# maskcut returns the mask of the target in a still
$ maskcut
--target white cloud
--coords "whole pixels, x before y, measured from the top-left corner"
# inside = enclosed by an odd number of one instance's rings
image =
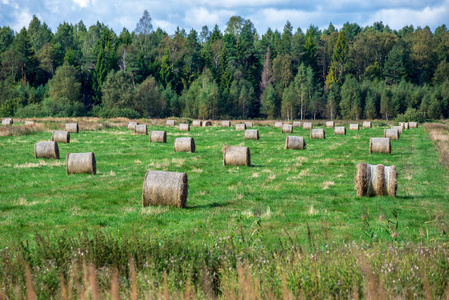
[[[74,2],[75,3],[81,7],[82,8],[88,7],[91,1],[89,0],[73,0]]]
[[[15,18],[16,22],[15,23],[11,25],[11,27],[14,31],[19,32],[23,27],[28,28],[28,26],[30,23],[33,17],[28,11],[29,10],[21,10],[19,13],[15,14]]]
[[[198,7],[189,10],[185,12],[184,21],[185,26],[189,28],[199,28],[207,24],[210,28],[216,24],[220,25],[224,25],[228,21],[230,17],[236,14],[238,12],[231,10],[210,10],[204,7]]]

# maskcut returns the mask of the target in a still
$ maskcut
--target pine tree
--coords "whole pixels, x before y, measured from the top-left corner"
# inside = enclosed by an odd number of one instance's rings
[[[398,45],[394,45],[388,54],[386,61],[384,65],[383,74],[387,83],[391,85],[400,82],[401,78],[405,76],[406,72],[403,60],[403,50]]]

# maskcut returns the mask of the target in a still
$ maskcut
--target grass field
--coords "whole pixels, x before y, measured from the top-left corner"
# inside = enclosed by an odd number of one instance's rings
[[[4,248],[14,243],[29,241],[30,252],[38,248],[34,242],[36,234],[48,237],[48,241],[56,241],[60,236],[75,237],[84,233],[91,238],[97,231],[109,238],[121,239],[133,235],[162,243],[174,240],[182,241],[183,245],[202,245],[207,248],[214,247],[222,240],[236,237],[250,239],[254,250],[256,246],[273,253],[288,244],[302,245],[316,250],[329,245],[388,243],[395,245],[448,245],[449,174],[440,162],[435,146],[423,127],[405,130],[398,141],[392,141],[392,154],[369,154],[369,137],[383,137],[383,131],[390,125],[375,121],[373,128],[347,132],[347,136],[335,136],[332,129],[326,129],[326,140],[311,140],[307,129],[294,128],[293,135],[305,137],[307,150],[284,150],[286,134],[269,124],[255,125],[261,140],[245,140],[243,131],[218,126],[197,128],[192,126],[190,132],[181,132],[175,127],[152,125],[147,130],[166,130],[168,142],[164,144],[149,142],[149,136],[135,135],[125,127],[104,122],[94,130],[86,131],[81,124],[79,134],[71,134],[70,144],[58,143],[61,160],[34,159],[35,142],[51,140],[51,129],[63,128],[63,123],[46,122],[43,130],[24,135],[0,136],[0,246]],[[142,183],[147,170],[161,170],[187,173],[189,182],[187,209],[167,207],[142,207]],[[357,198],[354,186],[355,166],[360,162],[375,164],[396,165],[399,174],[397,197]],[[97,164],[97,175],[66,175],[65,164],[66,153],[95,152]],[[250,147],[252,167],[224,167],[222,149],[225,144]],[[193,137],[196,145],[196,153],[173,152],[173,144],[175,137]],[[314,128],[325,128],[323,124],[316,124]]]

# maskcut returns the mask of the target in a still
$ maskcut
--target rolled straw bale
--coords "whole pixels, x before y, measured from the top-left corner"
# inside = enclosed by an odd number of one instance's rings
[[[223,162],[224,166],[228,165],[241,166],[246,166],[251,167],[250,152],[249,147],[235,147],[227,145],[223,148]]]
[[[241,131],[246,130],[246,124],[236,124],[235,129]]]
[[[329,128],[333,128],[335,125],[334,121],[327,121],[326,123],[326,127]]]
[[[35,124],[35,122],[33,121],[25,121],[25,126],[34,126]]]
[[[208,126],[212,126],[212,122],[210,121],[206,121],[202,123],[204,124],[201,126],[205,127]]]
[[[294,121],[293,123],[293,127],[301,127],[302,125],[303,124],[299,121]]]
[[[58,142],[52,141],[50,142],[39,142],[35,144],[34,151],[35,158],[45,158],[49,159],[51,158],[55,159],[59,159],[59,149],[57,143]]]
[[[389,138],[370,138],[369,151],[371,153],[391,153],[391,142]]]
[[[247,121],[249,122],[245,122],[246,127],[248,128],[249,127],[253,127],[253,122]]]
[[[392,129],[397,129],[401,135],[403,133],[403,129],[402,126],[392,126]]]
[[[229,121],[222,121],[221,123],[222,127],[230,127],[231,126],[231,122]]]
[[[385,166],[381,164],[376,165],[372,165],[364,163],[359,163],[357,166],[357,173],[355,177],[355,183],[358,197],[369,196],[379,196],[388,195],[396,198],[397,186],[397,174],[395,165],[389,166]]]
[[[289,124],[283,124],[282,129],[282,133],[292,133],[293,131],[293,126]]]
[[[282,128],[283,123],[281,122],[275,122],[274,127],[277,128]]]
[[[305,129],[309,130],[313,129],[313,124],[310,122],[304,122],[303,125],[303,129]]]
[[[149,206],[161,205],[174,206],[180,208],[185,207],[188,193],[188,181],[187,174],[183,173],[159,171],[147,171],[143,184],[142,201],[144,207]]]
[[[2,125],[12,125],[13,123],[13,119],[9,118],[5,118],[7,119],[2,120]]]
[[[249,130],[245,130],[245,139],[259,140],[259,131],[255,129],[251,129]]]
[[[385,138],[389,138],[391,140],[399,140],[400,136],[399,131],[396,129],[385,129],[384,132],[384,136]]]
[[[135,126],[139,124],[136,122],[129,122],[127,128],[131,130],[135,130]]]
[[[349,130],[359,130],[359,124],[350,124],[350,126]]]
[[[146,124],[142,124],[140,125],[136,125],[134,131],[135,134],[142,135],[148,135],[148,131],[147,126]]]
[[[84,173],[89,174],[96,174],[96,163],[95,156],[93,152],[89,152],[87,153],[67,153],[66,160],[67,165],[66,168],[67,174],[80,174]]]
[[[401,122],[400,124],[403,128],[404,129],[409,129],[409,123],[407,122]]]
[[[175,126],[175,120],[166,120],[166,126]]]
[[[167,136],[166,131],[151,131],[150,134],[150,142],[166,143],[167,139]]]
[[[325,133],[324,129],[311,129],[310,134],[310,138],[313,139],[325,139]]]
[[[346,128],[344,126],[340,126],[338,127],[334,127],[334,135],[346,135]]]
[[[362,126],[364,127],[362,128],[372,128],[372,122],[366,122],[368,121],[364,122],[363,122]]]
[[[409,128],[417,128],[418,127],[418,123],[416,122],[409,122]]]
[[[79,128],[78,123],[66,123],[66,131],[70,132],[71,133],[79,133]]]
[[[189,124],[185,124],[181,123],[183,124],[179,124],[179,131],[190,131],[190,126]]]
[[[306,144],[304,139],[303,137],[295,136],[287,136],[286,138],[285,145],[285,149],[289,149],[302,150],[306,148]]]
[[[200,120],[195,120],[192,122],[192,126],[195,127],[201,127],[202,125],[202,121]]]
[[[174,142],[174,151],[177,152],[187,152],[194,153],[195,151],[195,146],[194,139],[190,137],[183,137],[181,138],[176,138]]]
[[[59,143],[70,143],[70,133],[67,131],[54,130],[52,134],[52,141],[55,141]]]

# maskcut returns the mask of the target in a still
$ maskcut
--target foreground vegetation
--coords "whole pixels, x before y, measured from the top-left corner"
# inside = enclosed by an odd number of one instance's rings
[[[392,141],[392,154],[368,154],[368,137],[380,137],[389,124],[375,121],[373,128],[347,132],[347,136],[333,136],[333,129],[326,129],[326,140],[309,140],[309,131],[295,128],[293,135],[305,136],[308,149],[301,151],[284,151],[285,134],[268,122],[257,124],[261,137],[259,141],[244,140],[242,132],[220,127],[192,128],[190,132],[180,132],[174,127],[162,127],[163,120],[145,121],[152,124],[149,130],[167,130],[168,144],[149,143],[148,136],[136,136],[125,128],[127,120],[84,119],[79,121],[81,133],[72,135],[70,144],[59,144],[61,160],[56,161],[33,158],[33,143],[51,139],[51,129],[62,128],[66,120],[42,119],[34,129],[26,129],[18,121],[0,137],[0,200],[1,289],[11,298],[35,291],[42,298],[63,297],[65,293],[80,298],[89,294],[180,298],[185,297],[257,298],[342,297],[380,297],[384,295],[407,297],[447,296],[446,286],[449,280],[447,246],[449,228],[447,222],[449,177],[429,136],[423,127],[404,131],[399,141]],[[143,177],[148,169],[187,172],[189,179],[189,194],[186,209],[159,207],[142,208],[141,197]],[[358,198],[354,189],[355,165],[360,162],[375,164],[396,165],[399,173],[397,198],[388,197]],[[97,175],[66,176],[65,169],[65,153],[94,151],[97,159]],[[223,167],[221,148],[225,144],[250,146],[253,167]],[[197,153],[173,153],[173,140],[181,135],[195,137]],[[438,140],[438,150],[447,149],[447,125],[427,127],[432,138]]]

